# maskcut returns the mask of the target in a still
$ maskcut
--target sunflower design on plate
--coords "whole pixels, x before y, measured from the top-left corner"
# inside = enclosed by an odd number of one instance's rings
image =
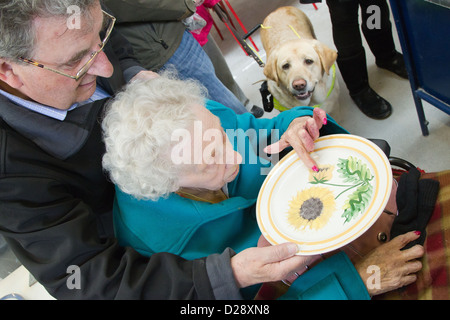
[[[315,184],[323,183],[328,181],[332,179],[333,175],[334,165],[329,164],[327,165],[319,165],[318,170],[317,172],[311,170],[309,174],[309,182]]]
[[[331,190],[325,187],[313,187],[298,192],[296,196],[293,197],[289,204],[288,217],[288,222],[298,230],[303,230],[308,227],[311,229],[316,230],[322,228],[329,220],[335,208],[335,199]]]

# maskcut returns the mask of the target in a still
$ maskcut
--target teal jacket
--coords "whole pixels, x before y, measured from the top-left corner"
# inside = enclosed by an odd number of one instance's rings
[[[255,216],[255,205],[259,190],[266,176],[262,171],[270,169],[271,162],[264,158],[263,147],[278,141],[293,119],[301,116],[312,115],[312,107],[298,107],[270,119],[256,119],[250,114],[236,115],[232,110],[212,101],[207,101],[206,107],[220,119],[222,125],[234,147],[244,157],[239,173],[235,180],[227,184],[229,199],[216,204],[207,203],[184,198],[174,193],[167,198],[162,198],[157,201],[138,200],[117,188],[114,210],[115,231],[121,245],[131,246],[144,255],[148,256],[158,252],[170,252],[188,259],[194,259],[220,252],[229,247],[238,252],[256,245],[261,234],[258,228]],[[327,125],[322,128],[321,135],[337,133],[349,133],[329,117]]]

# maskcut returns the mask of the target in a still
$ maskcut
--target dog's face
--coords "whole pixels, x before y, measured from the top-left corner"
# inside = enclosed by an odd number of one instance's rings
[[[278,86],[298,100],[306,100],[310,98],[314,91],[316,84],[322,79],[324,72],[329,73],[330,69],[337,57],[337,53],[323,44],[316,40],[301,39],[286,42],[274,49],[267,58],[267,62],[264,71],[266,77],[276,82]]]

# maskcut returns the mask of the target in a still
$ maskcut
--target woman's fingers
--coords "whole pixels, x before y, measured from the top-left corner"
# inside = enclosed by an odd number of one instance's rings
[[[376,295],[402,287],[416,281],[417,278],[416,273],[422,269],[422,263],[419,259],[424,255],[425,251],[422,245],[416,245],[407,249],[403,249],[407,244],[419,238],[421,232],[413,231],[396,237],[389,242],[380,246],[371,252],[355,265],[361,277],[365,282],[369,292],[372,295]],[[371,285],[366,281],[373,279],[372,274],[367,272],[368,267],[373,265],[378,267],[378,272],[376,275],[378,286]]]
[[[323,125],[326,125],[328,121],[326,112],[323,109],[319,108],[314,108],[313,113],[313,117],[317,124],[318,124],[319,128]]]
[[[290,146],[294,149],[299,157],[309,169],[316,171],[318,170],[317,164],[310,154],[314,149],[314,142],[320,135],[320,130],[323,125],[327,123],[327,120],[325,111],[319,108],[315,108],[313,112],[313,117],[302,117],[294,119],[291,123],[288,128],[279,141],[266,147],[264,150],[266,153],[273,154],[278,153]]]
[[[398,236],[391,240],[390,242],[393,246],[395,243],[395,245],[398,249],[402,249],[403,248],[409,243],[419,238],[420,236],[420,232],[418,231],[412,231]]]
[[[269,154],[275,154],[279,153],[287,147],[292,146],[295,151],[299,157],[303,162],[308,169],[317,168],[317,164],[314,160],[310,155],[306,148],[310,149],[312,151],[314,148],[314,143],[312,139],[310,139],[305,129],[304,132],[297,133],[297,137],[304,137],[299,139],[291,138],[285,133],[282,138],[278,141],[266,147],[263,151]]]

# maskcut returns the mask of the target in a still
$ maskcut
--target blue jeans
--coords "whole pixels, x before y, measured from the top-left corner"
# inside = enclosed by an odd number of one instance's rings
[[[171,65],[177,70],[178,76],[182,79],[191,78],[197,80],[207,88],[210,100],[216,101],[232,109],[238,114],[240,114],[248,112],[244,106],[234,95],[217,77],[211,61],[202,48],[189,32],[190,31],[185,31],[181,42],[178,48],[169,60],[165,64],[162,69],[170,68]]]

